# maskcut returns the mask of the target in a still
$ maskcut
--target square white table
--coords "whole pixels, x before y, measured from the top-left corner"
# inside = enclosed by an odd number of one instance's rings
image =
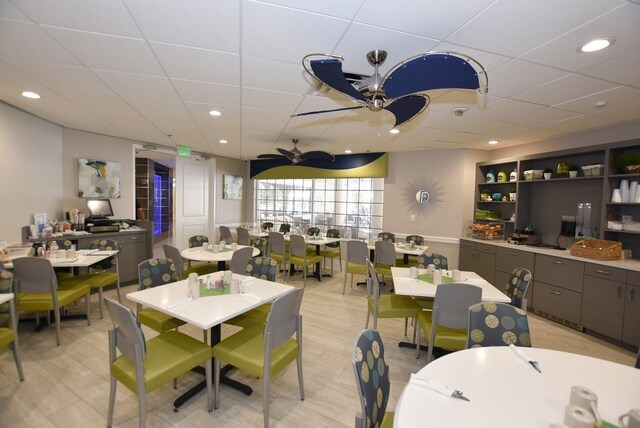
[[[411,249],[408,243],[403,243],[395,242],[394,245],[396,254],[401,254],[403,257],[403,262],[408,265],[409,261],[408,256],[419,256],[423,253],[428,250],[429,246],[427,245],[416,245]],[[375,250],[375,243],[371,243],[367,243],[367,247],[370,253],[370,260],[374,260]]]
[[[340,242],[343,238],[321,237],[315,236],[301,235],[305,240],[306,245],[315,245],[316,255],[320,254],[321,247],[325,245]],[[316,263],[316,268],[314,276],[320,281],[321,281],[322,276],[332,276],[329,274],[321,274],[321,262]],[[286,234],[284,237],[285,241],[290,242],[290,234]]]
[[[150,307],[200,328],[211,331],[211,347],[221,341],[221,324],[234,317],[271,301],[290,292],[294,287],[256,278],[233,274],[233,279],[238,279],[242,281],[241,286],[244,292],[237,294],[229,294],[201,297],[197,299],[186,301],[188,284],[188,279],[127,294],[128,300]],[[198,392],[205,388],[205,381],[203,381],[174,401],[174,407],[177,408]],[[222,376],[220,381],[250,395],[253,389],[226,377]],[[221,278],[224,272],[217,272],[210,275],[212,281]]]

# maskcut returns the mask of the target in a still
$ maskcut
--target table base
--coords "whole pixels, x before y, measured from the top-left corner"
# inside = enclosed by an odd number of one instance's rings
[[[225,365],[220,372],[220,382],[237,390],[249,396],[254,391],[249,386],[225,376],[226,373],[235,367],[231,365]],[[175,413],[182,405],[201,391],[206,389],[206,380],[203,380],[187,391],[175,400],[173,404]],[[205,369],[202,367],[197,367],[192,370],[205,376]]]

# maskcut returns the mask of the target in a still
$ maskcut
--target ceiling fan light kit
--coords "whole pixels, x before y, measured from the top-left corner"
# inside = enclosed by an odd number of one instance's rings
[[[297,146],[299,139],[293,139],[291,140],[294,145],[293,149],[289,150],[281,148],[275,149],[281,154],[262,154],[258,156],[258,159],[262,159],[285,160],[289,161],[294,165],[305,161],[312,160],[334,161],[335,157],[333,154],[322,151],[316,151],[302,152]]]
[[[354,74],[342,72],[343,57],[333,54],[310,54],[304,57],[302,63],[306,72],[319,82],[357,102],[359,106],[294,114],[292,117],[365,108],[375,112],[385,110],[391,112],[395,117],[394,129],[415,118],[429,106],[430,98],[425,92],[436,89],[456,89],[479,90],[482,94],[488,91],[488,77],[482,65],[474,59],[463,54],[452,52],[431,52],[412,57],[392,67],[382,78],[378,70],[387,58],[387,52],[383,50],[373,50],[367,54],[368,63],[374,67],[374,75],[357,80]]]

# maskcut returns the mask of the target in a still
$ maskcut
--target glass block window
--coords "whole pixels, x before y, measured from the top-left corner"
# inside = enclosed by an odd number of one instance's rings
[[[308,227],[319,227],[323,233],[332,228],[339,228],[343,237],[364,238],[376,237],[382,230],[382,224],[384,192],[384,178],[322,178],[320,179],[269,179],[255,180],[255,219],[260,224],[266,221],[273,222],[277,231],[280,223],[291,224],[293,232],[305,232]]]

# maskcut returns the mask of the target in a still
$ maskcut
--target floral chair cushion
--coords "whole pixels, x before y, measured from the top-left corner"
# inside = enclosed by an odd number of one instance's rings
[[[203,243],[208,243],[209,241],[207,236],[201,235],[196,235],[189,238],[189,248],[200,247],[201,247]]]
[[[505,292],[511,299],[511,304],[519,308],[522,308],[524,296],[532,278],[531,272],[527,269],[523,268],[515,268],[512,272],[508,282],[505,287]]]
[[[378,332],[374,330],[364,330],[360,334],[355,343],[353,354],[353,362],[356,380],[363,410],[363,417],[366,427],[380,427],[384,417],[390,394],[389,367],[386,361],[383,343]]]
[[[413,242],[417,245],[423,245],[424,241],[424,239],[422,236],[418,235],[407,235],[405,239],[408,244],[411,241],[415,241]]]
[[[446,257],[442,255],[435,253],[428,252],[424,253],[418,257],[418,262],[417,266],[419,269],[423,269],[427,268],[429,264],[433,264],[436,269],[448,269],[448,262]]]
[[[270,281],[275,281],[278,270],[278,262],[268,257],[255,257],[250,259],[246,271],[247,275],[258,278]]]
[[[395,243],[395,234],[390,232],[382,232],[378,234],[378,238],[384,241]]]
[[[469,307],[468,348],[474,347],[495,346],[507,346],[511,344],[518,346],[522,346],[531,347],[531,340],[529,330],[528,320],[526,312],[509,304],[501,303],[480,303]]]

